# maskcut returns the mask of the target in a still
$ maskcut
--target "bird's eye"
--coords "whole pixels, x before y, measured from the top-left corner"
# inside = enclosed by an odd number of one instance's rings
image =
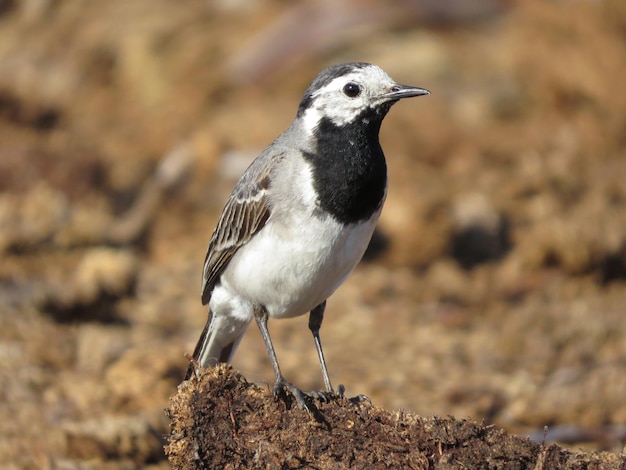
[[[350,98],[354,98],[358,96],[361,92],[361,87],[358,85],[354,83],[350,82],[345,85],[343,89],[344,94]]]

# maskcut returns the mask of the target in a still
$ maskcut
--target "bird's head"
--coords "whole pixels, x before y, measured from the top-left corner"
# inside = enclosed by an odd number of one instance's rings
[[[398,84],[378,66],[366,63],[357,62],[334,65],[324,70],[317,76],[306,90],[298,111],[298,118],[302,120],[305,129],[311,134],[323,119],[329,120],[336,126],[340,127],[358,122],[380,124],[392,105],[403,98],[425,95],[430,94],[427,90],[416,87]]]

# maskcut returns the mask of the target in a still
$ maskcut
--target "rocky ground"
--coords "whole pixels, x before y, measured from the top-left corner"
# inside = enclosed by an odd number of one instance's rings
[[[164,411],[176,390],[207,315],[198,298],[205,248],[228,192],[249,161],[291,122],[304,87],[324,65],[356,59],[377,63],[399,81],[428,88],[433,95],[397,104],[383,125],[381,140],[388,158],[390,190],[378,231],[367,258],[329,302],[322,335],[333,381],[346,384],[347,395],[366,394],[377,407],[482,421],[523,436],[552,439],[566,445],[622,452],[626,438],[626,92],[626,4],[620,0],[557,2],[431,2],[298,2],[186,2],[0,1],[0,459],[3,468],[169,468],[161,446],[170,426]],[[323,386],[306,318],[269,323],[285,375],[304,389]],[[253,383],[271,383],[273,376],[259,333],[251,327],[235,358],[234,367]]]

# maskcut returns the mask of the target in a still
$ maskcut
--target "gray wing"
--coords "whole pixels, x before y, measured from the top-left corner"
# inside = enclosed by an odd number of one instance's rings
[[[247,243],[265,224],[269,218],[271,212],[268,201],[268,193],[271,181],[271,168],[282,160],[283,154],[276,154],[270,157],[262,155],[256,159],[246,171],[231,194],[223,210],[219,221],[210,241],[204,264],[202,286],[202,304],[208,303],[213,289],[221,274],[239,248]]]

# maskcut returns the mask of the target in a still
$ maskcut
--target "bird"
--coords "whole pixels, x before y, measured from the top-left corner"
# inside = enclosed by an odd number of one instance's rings
[[[185,380],[189,379],[201,368],[229,362],[253,318],[259,327],[275,375],[274,396],[290,391],[300,408],[308,409],[305,397],[326,397],[334,394],[321,343],[320,332],[327,300],[346,279],[361,259],[371,238],[387,194],[387,161],[379,141],[379,131],[383,120],[392,106],[401,99],[431,94],[427,89],[398,84],[377,65],[361,62],[334,64],[319,73],[305,91],[292,124],[269,145],[246,169],[228,198],[210,240],[203,268],[201,302],[209,307],[208,319],[189,364]],[[267,325],[269,320],[296,317],[307,313],[326,391],[304,392],[286,379],[281,371]]]

